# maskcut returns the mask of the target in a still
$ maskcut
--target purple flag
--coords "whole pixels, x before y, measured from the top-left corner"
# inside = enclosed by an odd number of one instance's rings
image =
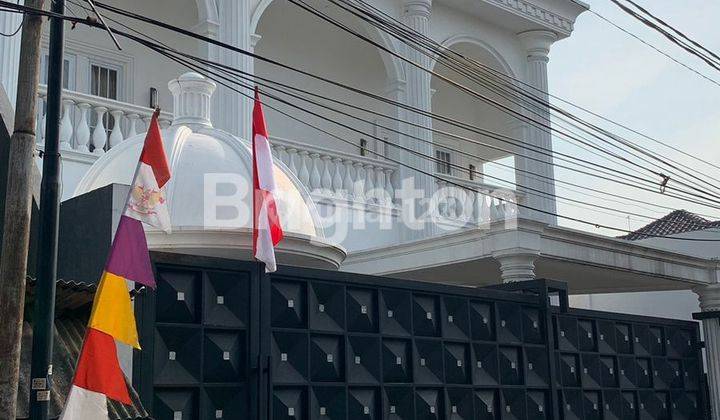
[[[156,285],[152,269],[144,230],[141,222],[133,218],[122,215],[111,248],[105,271],[124,278],[133,281],[143,284],[152,288]]]

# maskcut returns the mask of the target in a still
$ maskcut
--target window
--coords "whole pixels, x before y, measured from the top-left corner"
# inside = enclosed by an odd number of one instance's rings
[[[436,172],[440,174],[444,174],[449,175],[451,174],[451,156],[449,152],[442,150],[435,150],[436,162]]]
[[[90,94],[96,96],[114,100],[118,100],[118,70],[113,68],[97,64],[91,64],[90,69]],[[116,119],[107,112],[103,116],[103,125],[108,136],[108,138],[114,127]],[[91,113],[90,118],[91,131],[97,124],[97,114]],[[105,150],[109,150],[110,146],[106,141]]]
[[[91,85],[90,94],[101,97],[115,100],[118,99],[118,71],[116,69],[94,64],[91,67]]]
[[[63,78],[62,85],[64,89],[75,90],[75,67],[74,58],[71,56],[65,56],[63,64]],[[48,67],[49,57],[47,51],[42,55],[41,62],[40,84],[47,84],[48,74]]]
[[[362,156],[366,156],[367,154],[368,147],[367,140],[365,139],[360,139],[360,155]]]
[[[473,164],[469,164],[469,168],[468,166],[469,172],[469,179],[471,180],[475,180],[476,170],[476,166]]]

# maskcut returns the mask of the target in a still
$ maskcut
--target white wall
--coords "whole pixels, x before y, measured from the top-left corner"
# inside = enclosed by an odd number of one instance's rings
[[[89,93],[89,66],[85,60],[89,59],[122,67],[124,72],[120,100],[144,106],[149,106],[149,88],[154,87],[159,91],[159,105],[165,110],[172,111],[172,97],[167,87],[168,81],[190,70],[185,67],[170,60],[126,38],[118,37],[123,49],[118,51],[107,34],[101,30],[78,24],[74,30],[68,23],[66,29],[66,57],[76,59],[75,89],[84,93]],[[112,0],[107,3],[147,16],[187,28],[197,25],[197,7],[194,0]],[[194,54],[198,53],[198,41],[155,27],[105,12],[106,16],[120,21],[136,29],[155,40],[166,44],[171,47]],[[49,25],[44,25],[44,45],[48,45]],[[168,10],[183,11],[168,16]],[[72,6],[78,14],[82,11],[76,6]],[[110,26],[120,26],[110,21]]]
[[[285,1],[275,1],[265,11],[255,32],[262,37],[254,49],[256,53],[283,63],[363,90],[382,95],[387,88],[388,78],[380,53],[375,47],[340,30]],[[366,108],[370,108],[385,114],[393,112],[391,107],[299,74],[256,60],[255,73],[261,76]],[[282,115],[266,106],[265,111],[271,136],[290,139],[338,150],[357,153],[359,149]],[[279,107],[309,122],[332,132],[358,145],[361,137],[372,140],[368,137],[315,117],[309,116],[266,97],[268,104]],[[307,105],[308,109],[341,121],[369,134],[375,134],[374,125],[364,123]],[[346,111],[365,119],[375,121],[376,117],[347,108]],[[362,28],[354,20],[346,19],[355,28]],[[289,99],[296,104],[298,99]],[[328,104],[335,108],[337,104]]]

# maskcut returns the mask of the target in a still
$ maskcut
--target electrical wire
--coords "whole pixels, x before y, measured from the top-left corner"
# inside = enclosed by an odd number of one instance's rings
[[[546,100],[534,95],[529,95],[524,91],[517,91],[536,102],[541,106],[547,107],[561,114],[587,126],[607,136],[611,139],[619,142],[626,146],[633,148],[633,149],[644,153],[672,168],[676,169],[678,168],[669,163],[664,159],[643,149],[620,137],[607,132],[607,131],[596,126],[588,123],[565,111],[554,106]],[[326,13],[314,8],[303,0],[290,0],[290,2],[321,18],[362,39],[367,41],[392,55],[398,57],[398,54],[379,44],[373,41],[368,40],[368,38],[349,28],[338,20],[331,17]],[[431,49],[430,53],[409,43],[412,39],[400,36],[395,32],[383,28],[379,28],[407,45],[412,47],[429,57],[433,57],[432,53],[443,57],[444,49]],[[367,23],[371,23],[369,19],[354,12],[349,8],[358,4],[347,0],[326,0],[331,3],[346,10]],[[457,61],[449,63],[440,63],[466,77],[473,79],[472,75],[470,75],[462,69],[458,70],[453,64],[457,64]],[[423,35],[407,27],[406,34],[409,33],[411,38],[416,38],[423,37]],[[692,177],[707,184],[705,188],[709,187],[715,189],[717,186],[693,175]],[[666,179],[663,182],[665,185],[670,177],[663,174],[650,171]],[[580,129],[607,143],[604,139],[594,135],[583,128]],[[525,109],[533,112],[533,108],[516,103]],[[710,195],[700,188],[692,188],[703,194]],[[595,147],[595,149],[602,150],[609,153],[606,149]],[[480,83],[487,83],[487,79],[482,79]],[[644,161],[651,163],[648,159],[640,158]],[[339,3],[350,4],[349,6],[340,5]],[[380,17],[371,15],[369,16],[378,19]],[[586,138],[580,137],[586,141],[590,141]],[[507,85],[514,89],[512,85]],[[619,156],[611,153],[615,157]],[[448,58],[445,54],[444,58]],[[620,158],[628,162],[626,159]],[[486,84],[481,85],[486,86]]]
[[[564,215],[560,215],[540,209],[536,209],[517,203],[517,207],[524,207],[537,212],[549,214],[560,218],[611,230],[622,232],[630,232],[627,230],[610,226],[602,225],[577,218]],[[447,179],[442,178],[418,168],[414,168],[411,166],[390,158],[386,158],[386,160],[393,161],[400,165],[424,174],[428,176],[476,193],[481,193],[480,191]],[[276,111],[292,119],[301,123],[312,127],[339,140],[355,146],[355,144],[347,140],[319,127],[314,126],[306,121],[293,116],[275,108]],[[131,39],[147,46],[151,49],[162,54],[162,50],[152,48],[149,44],[145,44],[142,40],[129,34],[118,31],[120,35]],[[26,12],[30,12],[38,14],[44,14],[50,16],[66,18],[65,16],[30,8],[22,8]],[[253,97],[246,93],[222,82],[220,83],[251,100]],[[664,237],[670,239],[700,241],[716,241],[691,238],[670,237]],[[293,105],[271,94],[263,93],[267,96],[281,103]],[[186,64],[187,67],[193,68],[201,74],[205,73],[199,65]],[[99,27],[100,26],[77,19],[77,21],[87,24],[91,26]],[[248,89],[252,87],[248,85],[240,85]],[[0,4],[5,4],[6,2],[0,0]],[[302,111],[309,112],[306,110],[297,108]],[[369,150],[372,153],[377,154],[375,151]],[[338,124],[337,120],[331,122]],[[409,152],[414,152],[410,149]]]
[[[374,97],[366,92],[320,76],[315,75],[306,71],[300,69],[294,68],[251,52],[248,52],[234,46],[228,45],[213,39],[205,37],[160,21],[142,16],[136,14],[125,10],[97,2],[98,7],[104,8],[113,12],[167,29],[226,48],[269,63],[298,73],[348,90],[358,94]],[[709,195],[704,191],[699,191],[704,195]],[[423,112],[416,109],[412,110],[416,112]],[[458,124],[456,119],[452,122]],[[375,95],[374,99],[379,99]]]
[[[23,15],[23,18],[17,28],[13,32],[9,33],[0,32],[0,36],[7,37],[13,37],[19,33],[23,26],[25,20]],[[17,0],[17,4],[19,4],[20,0]]]

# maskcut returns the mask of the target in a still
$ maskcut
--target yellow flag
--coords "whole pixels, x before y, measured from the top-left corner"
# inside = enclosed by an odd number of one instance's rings
[[[89,327],[104,332],[118,340],[135,348],[140,349],[135,318],[125,278],[104,271],[104,273],[95,296],[92,311],[89,322]]]

